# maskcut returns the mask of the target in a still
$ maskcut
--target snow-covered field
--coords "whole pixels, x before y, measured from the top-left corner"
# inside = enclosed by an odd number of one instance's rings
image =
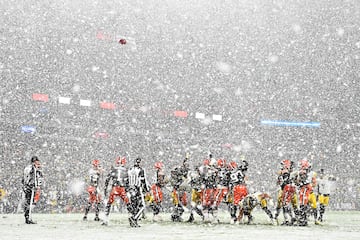
[[[126,214],[112,213],[109,226],[103,226],[98,222],[93,221],[93,214],[89,214],[89,221],[83,222],[81,214],[34,214],[33,219],[38,223],[35,225],[25,225],[22,214],[9,214],[0,216],[0,226],[1,232],[0,239],[66,239],[94,239],[99,240],[104,239],[108,240],[115,239],[180,239],[218,239],[313,239],[340,239],[345,240],[356,239],[360,239],[360,212],[352,211],[332,211],[326,212],[326,219],[322,225],[316,225],[312,222],[306,227],[270,225],[264,213],[260,211],[254,212],[255,220],[254,224],[250,225],[231,225],[227,222],[225,213],[220,214],[220,218],[223,222],[219,224],[209,224],[201,223],[198,217],[194,223],[172,223],[169,219],[169,215],[163,214],[163,222],[151,222],[149,213],[147,219],[140,221],[141,228],[131,228],[128,223]]]

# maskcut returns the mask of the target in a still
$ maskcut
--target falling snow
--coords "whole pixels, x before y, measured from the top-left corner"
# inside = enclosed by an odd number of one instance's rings
[[[249,162],[249,187],[255,191],[264,190],[276,197],[276,175],[281,159],[290,159],[297,163],[301,159],[310,159],[314,171],[324,169],[338,180],[329,204],[330,210],[360,210],[360,122],[360,71],[360,0],[333,1],[239,0],[181,0],[92,1],[70,0],[48,1],[23,1],[10,0],[1,2],[0,29],[0,188],[7,194],[0,196],[0,213],[20,213],[22,171],[34,154],[41,159],[45,180],[40,202],[36,208],[37,213],[60,212],[81,213],[87,198],[86,191],[87,172],[93,159],[99,159],[104,169],[109,170],[118,155],[126,155],[130,165],[137,155],[143,158],[150,177],[154,174],[153,164],[157,161],[164,161],[167,173],[189,153],[191,167],[195,167],[211,153],[217,158],[238,161],[245,159]],[[277,125],[262,124],[263,120],[282,121]],[[171,208],[169,193],[163,207]]]

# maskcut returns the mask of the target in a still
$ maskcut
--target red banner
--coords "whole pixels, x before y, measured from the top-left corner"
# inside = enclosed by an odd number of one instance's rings
[[[175,111],[174,114],[175,117],[179,117],[186,118],[188,117],[188,112],[184,111]]]
[[[49,98],[47,94],[43,94],[33,93],[32,95],[32,99],[36,101],[48,102],[49,100]]]
[[[96,132],[94,136],[96,138],[106,139],[109,138],[109,134],[105,132]]]
[[[108,102],[101,102],[100,104],[100,108],[106,109],[113,110],[116,108],[114,103]]]

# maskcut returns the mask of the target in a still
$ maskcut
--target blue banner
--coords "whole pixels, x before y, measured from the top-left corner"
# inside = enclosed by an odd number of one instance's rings
[[[320,126],[320,122],[297,122],[278,120],[261,120],[261,124],[263,125],[267,125],[285,127],[302,127],[319,128]]]
[[[22,126],[21,129],[22,132],[25,133],[34,133],[36,131],[36,127],[32,126]]]

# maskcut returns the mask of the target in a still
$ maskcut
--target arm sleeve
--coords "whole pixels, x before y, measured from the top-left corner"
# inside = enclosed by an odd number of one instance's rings
[[[104,189],[106,192],[109,183],[112,175],[112,170],[107,176],[105,180]]]

